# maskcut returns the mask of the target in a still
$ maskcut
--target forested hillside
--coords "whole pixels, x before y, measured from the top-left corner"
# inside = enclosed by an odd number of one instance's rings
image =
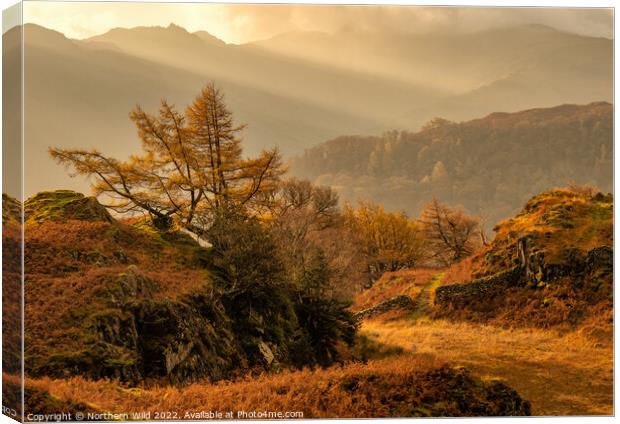
[[[433,197],[452,205],[462,205],[471,213],[481,216],[487,229],[499,221],[517,212],[523,203],[533,195],[550,187],[574,184],[592,184],[604,191],[612,190],[613,106],[605,101],[586,105],[565,105],[543,109],[533,109],[515,113],[493,113],[481,119],[458,123],[437,118],[429,122],[418,132],[388,132],[380,136],[342,136],[307,150],[291,163],[291,173],[314,180],[317,184],[333,186],[344,200],[368,199],[385,205],[388,209],[403,210],[414,215]]]

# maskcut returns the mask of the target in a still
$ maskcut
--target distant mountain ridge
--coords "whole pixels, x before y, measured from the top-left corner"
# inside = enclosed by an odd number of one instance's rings
[[[96,148],[120,158],[136,152],[140,145],[127,115],[137,102],[150,111],[157,111],[159,99],[165,97],[181,109],[190,102],[205,82],[213,80],[221,86],[237,122],[249,124],[243,136],[247,154],[278,144],[286,157],[291,157],[316,144],[343,134],[377,134],[394,128],[414,130],[436,115],[456,120],[469,119],[496,111],[511,111],[537,106],[611,100],[612,41],[563,33],[554,30],[519,27],[458,37],[449,34],[413,37],[406,34],[393,33],[378,37],[373,33],[348,30],[332,35],[297,33],[296,51],[304,52],[303,58],[274,48],[270,41],[240,45],[227,44],[203,31],[192,33],[178,26],[116,29],[86,40],[71,40],[57,32],[32,24],[25,24],[25,121],[26,153],[37,169],[26,169],[26,195],[60,186],[82,191],[88,189],[85,181],[71,180],[46,156],[48,146]],[[14,28],[3,35],[6,57],[11,54],[18,29]],[[327,57],[321,61],[310,55],[314,44]],[[17,133],[6,131],[5,139],[15,139]],[[358,66],[360,62],[379,65]]]
[[[584,105],[564,105],[551,108],[532,109],[514,113],[493,113],[484,118],[458,123],[440,119],[431,120],[418,133],[390,131],[381,136],[347,136],[334,139],[311,148],[291,162],[291,172],[298,176],[309,178],[317,183],[336,188],[344,200],[373,200],[395,210],[404,210],[415,217],[423,205],[435,196],[441,201],[464,206],[472,213],[482,215],[487,229],[501,220],[516,213],[524,202],[533,195],[550,188],[572,184],[592,184],[604,191],[611,191],[613,182],[613,106],[605,101]]]

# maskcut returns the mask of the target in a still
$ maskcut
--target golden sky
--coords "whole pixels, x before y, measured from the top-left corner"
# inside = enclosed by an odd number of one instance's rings
[[[398,6],[379,6],[270,5],[182,3],[49,2],[24,1],[24,22],[32,22],[61,32],[71,38],[85,38],[103,33],[114,27],[155,26],[166,26],[173,22],[191,31],[205,30],[227,42],[240,43],[267,38],[283,32],[305,30],[332,32],[347,26],[368,29],[390,28],[406,31],[452,30],[473,31],[492,27],[533,23],[545,24],[561,30],[596,36],[612,37],[613,25],[613,13],[612,9],[490,8]]]

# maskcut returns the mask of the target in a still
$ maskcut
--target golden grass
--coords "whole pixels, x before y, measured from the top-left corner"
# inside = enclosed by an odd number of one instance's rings
[[[357,295],[354,304],[351,308],[354,311],[359,311],[379,304],[395,296],[404,295],[414,298],[418,296],[423,289],[433,278],[440,271],[436,269],[429,269],[421,268],[419,269],[398,271],[385,273],[371,288]]]
[[[89,381],[80,377],[58,380],[47,378],[25,380],[28,387],[47,391],[56,399],[68,402],[77,401],[95,410],[116,413],[131,413],[145,411],[171,411],[170,418],[190,419],[185,412],[208,411],[284,411],[301,411],[304,418],[335,417],[385,417],[419,413],[423,415],[430,399],[440,400],[451,408],[458,407],[440,398],[450,396],[443,384],[445,379],[437,376],[437,371],[443,364],[426,355],[407,355],[394,359],[357,363],[317,370],[287,371],[276,374],[268,374],[253,378],[249,377],[235,382],[222,382],[218,384],[195,384],[185,387],[125,388],[110,380]],[[471,390],[472,401],[474,405],[483,387],[474,382],[467,390]],[[5,376],[6,381],[11,381],[11,376]]]
[[[417,355],[433,357],[437,360],[463,365],[480,375],[502,379],[523,397],[532,402],[532,414],[537,415],[609,415],[613,413],[613,347],[601,345],[579,332],[574,332],[563,335],[553,331],[538,329],[505,329],[484,325],[443,321],[398,321],[394,322],[368,321],[362,324],[362,333],[382,343],[398,346]]]
[[[193,384],[184,388],[170,387],[127,388],[108,380],[91,381],[78,377],[67,379],[26,379],[29,386],[49,392],[55,398],[64,401],[82,403],[95,410],[122,413],[145,411],[174,411],[177,418],[184,419],[186,411],[216,410],[221,411],[302,411],[305,417],[380,417],[395,416],[395,411],[402,411],[403,397],[410,406],[419,401],[407,387],[423,387],[422,393],[431,393],[433,385],[422,374],[445,364],[462,365],[485,381],[501,380],[531,402],[533,415],[613,415],[613,347],[602,346],[578,331],[564,334],[542,329],[504,329],[493,326],[443,321],[372,321],[363,322],[361,333],[381,343],[402,347],[405,352],[398,357],[315,370],[286,371],[213,384]],[[387,391],[400,401],[384,403]],[[363,385],[347,391],[346,385],[353,381]]]
[[[477,256],[471,256],[467,258],[448,267],[445,271],[442,278],[442,285],[448,285],[467,282],[473,279],[473,274],[475,270],[476,266],[475,261],[478,259]]]

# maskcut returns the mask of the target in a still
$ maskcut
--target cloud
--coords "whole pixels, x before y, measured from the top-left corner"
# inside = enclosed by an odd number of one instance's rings
[[[383,31],[392,30],[411,32],[455,31],[469,32],[507,26],[529,24],[543,24],[562,30],[586,35],[613,38],[613,9],[589,8],[526,8],[504,7],[433,7],[411,6],[348,6],[249,4],[161,3],[99,3],[25,2],[24,7],[24,21],[36,23],[60,31],[73,38],[84,38],[102,33],[114,27],[126,27],[177,24],[191,31],[205,30],[229,42],[241,43],[271,37],[280,33],[295,31],[314,31],[333,32],[346,28]]]

